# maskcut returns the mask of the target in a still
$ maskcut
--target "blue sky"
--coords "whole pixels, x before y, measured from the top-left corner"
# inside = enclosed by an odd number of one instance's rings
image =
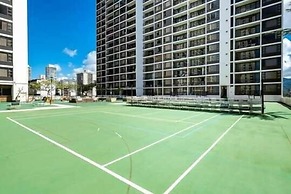
[[[55,65],[58,69],[58,77],[72,77],[73,73],[79,72],[84,69],[94,70],[96,61],[95,50],[96,41],[95,6],[96,8],[95,0],[28,0],[28,22],[29,60],[29,64],[32,68],[32,78],[37,78],[41,74],[45,74],[45,67],[50,64]]]

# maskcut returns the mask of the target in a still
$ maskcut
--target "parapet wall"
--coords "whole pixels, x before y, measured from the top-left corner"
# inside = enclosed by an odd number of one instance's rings
[[[291,97],[284,97],[281,99],[281,103],[282,101],[283,103],[288,105],[291,106]]]

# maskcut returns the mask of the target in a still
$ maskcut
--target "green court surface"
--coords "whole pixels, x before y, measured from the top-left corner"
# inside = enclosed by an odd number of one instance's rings
[[[126,106],[122,103],[111,103],[98,102],[94,103],[81,103],[72,108],[15,112],[0,112],[0,193],[11,194],[27,193],[32,194],[53,194],[140,193],[196,193],[263,194],[286,194],[291,192],[291,110],[277,103],[267,103],[266,115],[261,116],[220,113],[147,108]]]

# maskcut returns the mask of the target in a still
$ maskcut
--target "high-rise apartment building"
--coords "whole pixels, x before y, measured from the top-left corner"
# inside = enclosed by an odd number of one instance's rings
[[[23,101],[27,100],[28,94],[28,62],[27,29],[27,0],[0,0],[0,101],[4,101],[19,100]]]
[[[57,68],[53,65],[48,65],[45,69],[45,75],[46,79],[56,79],[57,75]]]
[[[142,82],[142,95],[190,95],[214,97],[245,98],[252,96],[259,96],[262,88],[267,100],[279,100],[282,92],[281,70],[282,62],[282,4],[282,0],[144,0],[143,3],[132,1],[97,1],[97,78],[107,90],[110,83],[114,87],[118,85],[123,88],[121,76],[125,74],[128,79],[128,69],[121,70],[121,53],[128,50],[120,49],[121,45],[129,42],[121,42],[120,31],[142,23],[142,46],[136,43],[140,37],[136,37],[135,46],[137,52],[140,48],[143,52],[142,75],[138,74],[132,81],[137,83]],[[140,9],[127,9],[134,4],[142,4],[142,19],[138,18]],[[120,20],[121,15],[127,16],[135,13],[135,23],[127,22],[128,18]],[[134,35],[139,36],[140,30],[136,29],[135,33],[125,31],[123,36],[128,38]],[[134,64],[126,61],[125,66],[139,66],[138,62]],[[135,57],[139,59],[136,52]],[[129,55],[125,55],[127,60]]]
[[[97,0],[97,72],[96,76],[99,87],[98,94],[106,94],[108,95],[113,92],[118,95],[121,87],[124,95],[143,95],[143,89],[142,73],[143,69],[143,45],[142,41],[143,35],[142,17],[143,5],[140,0]]]
[[[85,70],[83,71],[85,72],[78,73],[76,74],[77,80],[77,84],[80,85],[86,85],[94,83],[93,75],[94,74]]]

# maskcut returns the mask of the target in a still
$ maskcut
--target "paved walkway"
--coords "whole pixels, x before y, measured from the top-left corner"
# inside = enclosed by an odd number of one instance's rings
[[[45,104],[41,105],[41,107],[39,107],[28,109],[20,109],[16,110],[18,109],[8,110],[1,110],[0,113],[20,112],[31,111],[43,110],[56,109],[74,108],[78,107],[79,106],[75,106],[60,104],[56,104],[48,105]]]

